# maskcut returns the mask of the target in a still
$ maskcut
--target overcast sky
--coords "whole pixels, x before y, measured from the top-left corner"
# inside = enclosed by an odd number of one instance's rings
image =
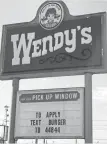
[[[1,38],[2,30],[2,25],[7,24],[18,23],[25,22],[29,22],[35,18],[37,10],[39,7],[45,0],[8,0],[10,1],[4,0],[0,0],[0,36]],[[94,134],[95,138],[103,139],[107,139],[107,74],[104,74],[100,75],[94,75],[93,78],[93,113],[94,125],[97,125],[94,129]],[[25,90],[32,89],[59,88],[84,86],[84,76],[74,76],[72,77],[49,78],[39,79],[25,80],[21,80],[20,83],[20,90],[24,89]],[[66,4],[69,9],[70,13],[75,16],[78,15],[101,12],[107,11],[107,1],[105,0],[63,0]],[[4,115],[4,106],[7,105],[11,105],[12,85],[12,81],[0,81],[0,124],[2,124],[2,122]]]

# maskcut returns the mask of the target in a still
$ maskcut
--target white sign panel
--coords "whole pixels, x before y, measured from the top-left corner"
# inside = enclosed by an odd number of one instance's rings
[[[15,138],[84,138],[84,88],[69,88],[67,89],[54,89],[48,90],[28,91],[19,91],[17,97],[16,117],[15,130]]]

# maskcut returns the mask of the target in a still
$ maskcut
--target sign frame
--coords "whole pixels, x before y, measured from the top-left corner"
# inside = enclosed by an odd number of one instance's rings
[[[82,129],[83,133],[82,136],[31,136],[33,137],[29,136],[15,136],[14,135],[15,139],[85,139],[85,105],[86,107],[85,102],[85,88],[83,87],[74,87],[70,88],[63,88],[47,89],[31,90],[22,90],[17,92],[17,102],[20,95],[21,96],[23,94],[38,93],[42,93],[57,92],[64,92],[73,91],[71,90],[75,91],[75,90],[79,91],[79,90],[83,92],[82,99],[83,104],[82,108],[83,108],[82,114],[83,112],[82,121],[83,121],[82,124]],[[17,104],[16,106],[16,111],[17,109]],[[18,114],[17,116],[16,114],[16,120],[17,118]],[[16,126],[15,124],[15,128],[16,130]],[[14,134],[15,135],[15,131]],[[16,112],[17,114],[17,111]],[[15,123],[16,125],[16,122]]]
[[[37,24],[36,22],[38,17],[37,16],[33,21],[29,22],[15,24],[5,25],[3,26],[2,39],[1,48],[0,65],[0,79],[3,80],[8,80],[16,78],[20,79],[31,78],[35,78],[50,77],[65,76],[78,75],[82,75],[86,73],[90,73],[90,72],[94,74],[99,73],[106,73],[107,71],[107,65],[106,60],[107,62],[106,53],[107,53],[106,44],[107,43],[106,40],[106,18],[107,20],[106,12],[101,12],[99,13],[89,14],[78,16],[73,16],[69,15],[70,19],[74,20],[84,18],[90,17],[95,15],[96,16],[101,16],[102,20],[101,35],[101,41],[102,59],[102,65],[98,66],[92,66],[79,68],[66,68],[47,70],[33,71],[29,71],[14,73],[16,72],[8,73],[3,73],[4,66],[5,54],[5,50],[4,48],[6,43],[5,38],[6,40],[6,33],[8,28],[10,27],[14,28],[18,26],[24,27],[25,25],[29,25],[28,26]],[[38,16],[38,12],[37,15]],[[66,9],[67,11],[67,8]],[[39,12],[39,9],[38,10]],[[67,16],[68,18],[68,15]]]

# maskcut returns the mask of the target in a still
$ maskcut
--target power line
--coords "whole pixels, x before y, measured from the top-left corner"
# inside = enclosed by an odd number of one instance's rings
[[[107,139],[101,139],[97,138],[99,139],[93,139],[96,140],[107,140]]]
[[[95,121],[107,121],[107,120],[92,120]]]

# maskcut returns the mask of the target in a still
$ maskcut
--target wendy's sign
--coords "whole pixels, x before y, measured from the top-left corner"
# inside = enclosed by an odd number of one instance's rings
[[[2,54],[2,65],[1,76],[9,76],[9,78],[18,77],[24,78],[26,74],[30,78],[32,74],[35,77],[41,73],[45,74],[53,72],[53,77],[55,72],[59,72],[67,70],[68,71],[74,71],[83,70],[82,73],[87,72],[87,69],[98,68],[102,66],[102,30],[104,15],[106,13],[100,13],[88,15],[80,16],[74,16],[76,17],[70,15],[66,6],[64,2],[60,1],[47,1],[42,4],[38,10],[36,18],[32,21],[28,23],[15,24],[9,25],[4,25],[3,28]]]

